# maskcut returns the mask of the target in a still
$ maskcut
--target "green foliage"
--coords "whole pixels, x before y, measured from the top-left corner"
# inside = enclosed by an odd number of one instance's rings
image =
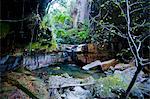
[[[105,32],[109,32],[113,34],[119,34],[123,35],[123,33],[125,34],[127,30],[126,10],[126,6],[125,0],[118,0],[120,1],[112,0],[102,0],[102,2],[97,3],[99,4],[94,4],[99,12],[100,9],[101,13],[101,17],[96,18],[95,20],[97,21],[95,29],[96,27],[97,28],[101,30],[97,32],[97,29],[96,29],[96,33]],[[149,31],[148,28],[149,21],[148,20],[148,15],[149,9],[147,8],[149,3],[148,4],[148,0],[141,0],[140,3],[135,2],[134,0],[128,3],[132,5],[130,12],[133,12],[130,14],[131,20],[131,32],[132,34],[137,36],[138,35],[144,34]],[[107,28],[109,29],[106,29]],[[119,30],[121,31],[118,31]]]
[[[86,41],[89,37],[88,32],[89,34],[89,29],[86,21],[84,24],[82,24],[80,28],[73,28],[73,23],[72,19],[73,20],[71,16],[69,11],[67,10],[69,9],[72,7],[68,5],[68,3],[64,3],[60,1],[62,0],[59,0],[54,2],[57,2],[49,6],[49,9],[47,7],[48,12],[49,11],[48,14],[45,15],[41,23],[40,28],[43,29],[41,28],[45,29],[49,27],[51,28],[53,36],[53,40],[54,40],[58,43],[68,43],[73,44],[82,43]],[[54,5],[55,5],[57,4],[58,7],[56,9]],[[74,2],[71,0],[69,0],[69,2]],[[67,4],[68,6],[66,6]],[[69,8],[67,7],[69,6]]]
[[[7,34],[11,33],[10,32],[10,27],[8,23],[0,22],[0,39],[3,38],[5,38]]]
[[[70,16],[64,13],[58,13],[57,15],[53,16],[53,19],[52,20],[56,23],[61,24],[65,24],[66,19],[67,20],[70,20],[72,18]]]
[[[56,41],[52,39],[51,41],[44,41],[48,43],[44,45],[41,44],[44,42],[42,38],[40,41],[34,42],[33,42],[31,46],[32,50],[32,51],[39,50],[46,50],[46,52],[50,52],[56,50],[57,50],[57,45]],[[30,48],[30,44],[25,48],[29,49]]]
[[[132,57],[132,54],[129,49],[123,49],[120,51],[121,52],[116,55],[119,56],[128,56],[128,59],[131,55]]]
[[[128,87],[128,83],[127,83],[124,81],[125,79],[122,75],[118,74],[115,75],[102,78],[99,79],[96,84],[95,87],[96,93],[95,91],[95,96],[107,97],[111,97],[112,95],[111,91],[113,90],[111,89],[124,89],[124,90]]]
[[[113,42],[115,42],[114,35],[116,39],[118,36],[126,38],[127,37],[128,37],[127,33],[128,29],[127,24],[128,23],[127,20],[126,1],[124,0],[118,0],[120,1],[112,0],[102,0],[102,2],[98,2],[93,4],[93,6],[96,6],[93,12],[95,11],[96,12],[100,11],[100,13],[99,17],[94,18],[97,14],[92,17],[96,20],[95,21],[93,24],[90,24],[93,26],[91,30],[92,40],[94,42],[102,44],[102,43],[107,44],[111,44],[113,45]],[[148,4],[148,0],[141,0],[140,3],[137,3],[137,1],[133,0],[129,2],[129,6],[130,4],[132,5],[130,9],[130,20],[131,18],[130,27],[130,32],[136,45],[138,45],[140,40],[139,38],[144,38],[145,35],[148,35],[149,31],[148,27],[149,23],[149,14]],[[132,56],[131,52],[130,52],[120,51],[117,56],[120,56],[129,57],[127,58],[128,60],[130,56]],[[116,50],[114,49],[118,46],[113,46],[112,45],[112,49]],[[127,41],[126,39],[122,39],[121,41]],[[127,48],[126,46],[122,46],[121,48]],[[142,44],[141,48],[142,50],[142,46],[143,46]],[[145,46],[149,45],[147,44],[148,45],[143,45]],[[94,30],[93,28],[94,26]],[[119,47],[119,44],[118,45]],[[135,52],[135,49],[134,50]]]
[[[86,42],[86,41],[89,37],[88,32],[89,34],[89,30],[85,28],[81,29],[76,28],[66,29],[61,29],[63,28],[56,30],[57,37],[58,39],[56,40],[60,43],[68,43],[72,44],[77,43],[82,43]]]

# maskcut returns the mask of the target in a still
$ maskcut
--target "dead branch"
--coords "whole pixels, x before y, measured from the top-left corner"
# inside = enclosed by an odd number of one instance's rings
[[[67,87],[80,86],[87,86],[95,84],[92,82],[91,83],[87,83],[79,84],[65,84],[58,86],[53,86],[49,88],[62,88]]]
[[[135,6],[135,5],[145,3],[143,2],[135,2],[129,5],[130,7]]]
[[[0,20],[0,22],[20,22],[28,20],[30,17],[29,16],[27,17],[22,19],[14,20],[9,19],[5,20]]]

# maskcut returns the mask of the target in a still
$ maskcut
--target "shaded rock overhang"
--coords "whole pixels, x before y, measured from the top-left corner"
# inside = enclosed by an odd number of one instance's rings
[[[1,20],[8,20],[12,19],[10,20],[15,19],[13,20],[21,19],[22,17],[23,7],[23,3],[24,5],[24,17],[25,17],[31,14],[32,13],[36,13],[37,7],[38,6],[39,6],[38,9],[38,11],[41,17],[44,15],[45,10],[48,3],[52,1],[50,0],[1,0],[0,3],[1,6],[0,9],[1,12],[0,13],[1,14],[0,17]]]

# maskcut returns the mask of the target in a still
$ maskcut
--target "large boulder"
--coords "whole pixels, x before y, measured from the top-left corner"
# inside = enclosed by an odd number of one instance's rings
[[[93,99],[92,95],[89,90],[86,90],[81,87],[77,86],[78,87],[74,87],[73,90],[74,91],[72,91],[68,89],[62,96],[63,98],[68,99]]]
[[[23,71],[25,72],[20,71],[18,72],[13,72],[7,73],[5,80],[10,84],[17,87],[27,94],[29,97],[37,99],[37,98],[42,99],[47,99],[49,98],[49,94],[47,90],[47,88],[44,82],[38,78],[33,76],[29,71]]]
[[[17,99],[15,98],[22,99],[30,99],[30,97],[25,93],[21,90],[16,87],[17,86],[11,86],[13,85],[6,83],[8,82],[1,82],[0,94],[0,98],[3,99]]]
[[[94,93],[94,97],[103,98],[116,98],[123,99],[122,94],[125,94],[125,92],[129,85],[135,73],[136,69],[136,67],[130,67],[126,69],[122,71],[123,70],[119,71],[121,70],[115,70],[113,75],[109,75],[109,76],[107,75],[106,77],[100,78],[97,80],[96,81],[94,85],[89,88],[90,91]],[[145,74],[141,71],[137,78],[137,79],[131,91],[130,97],[136,99],[144,99],[144,95],[145,96],[149,97],[150,90],[148,88],[150,87],[148,87],[150,83],[149,82],[149,78],[145,78],[144,75]]]
[[[80,86],[93,85],[95,82],[92,77],[87,78],[83,79],[79,79],[70,77],[66,77],[56,76],[53,76],[49,77],[49,81],[48,79],[49,84],[49,88],[62,88],[67,87]]]
[[[120,76],[119,74],[117,75],[109,76],[102,78],[98,79],[96,83],[93,87],[92,89],[91,87],[91,91],[95,92],[94,93],[94,97],[105,98],[113,98],[111,97],[115,98],[118,96],[113,93],[112,94],[112,90],[117,89],[123,89],[125,90],[128,86],[128,82],[127,84],[126,79],[123,78],[121,74]]]

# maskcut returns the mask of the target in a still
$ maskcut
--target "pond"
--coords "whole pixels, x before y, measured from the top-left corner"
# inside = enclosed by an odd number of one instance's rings
[[[86,78],[90,76],[91,76],[96,79],[102,76],[104,76],[104,73],[101,73],[100,70],[95,70],[87,71],[83,70],[78,66],[74,64],[60,64],[56,65],[51,65],[47,67],[45,67],[38,69],[32,71],[36,74],[38,74],[38,76],[41,74],[45,74],[50,76],[51,75],[62,75],[66,74],[75,78]]]

